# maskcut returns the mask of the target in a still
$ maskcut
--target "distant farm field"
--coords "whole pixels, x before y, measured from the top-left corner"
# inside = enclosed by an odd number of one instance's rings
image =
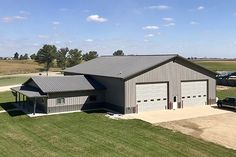
[[[43,65],[41,65],[34,61],[30,60],[0,60],[0,75],[4,75],[19,74],[34,73],[39,72],[44,70],[44,69]],[[60,69],[56,68],[51,68],[50,71],[57,71]]]
[[[219,87],[217,90],[217,96],[219,99],[223,99],[227,97],[231,97],[229,96],[235,97],[236,95],[236,87],[225,87],[221,89]]]
[[[236,61],[226,61],[220,60],[222,61],[194,61],[194,63],[195,63],[210,70],[215,72],[218,71],[236,71]]]
[[[4,60],[1,60],[0,63],[0,75],[3,75],[18,74],[31,73],[38,72],[44,67],[33,61],[27,60],[28,61],[24,60],[25,61],[21,60],[6,60],[8,61]]]

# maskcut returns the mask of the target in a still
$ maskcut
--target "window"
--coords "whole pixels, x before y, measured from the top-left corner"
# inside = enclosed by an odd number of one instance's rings
[[[144,102],[147,102],[147,100],[144,100]]]
[[[154,101],[154,99],[149,100],[152,101]]]
[[[187,98],[190,98],[190,96],[187,96]]]
[[[157,99],[157,101],[160,101],[162,99]]]
[[[56,101],[57,105],[60,105],[65,104],[65,98],[57,98]]]
[[[140,100],[136,101],[139,103],[142,101]]]
[[[177,97],[175,95],[174,97],[174,102],[178,101],[177,100]]]
[[[167,98],[163,98],[163,100],[167,100]]]
[[[206,95],[203,95],[203,97],[206,97]]]
[[[182,97],[182,99],[185,99],[185,97]]]
[[[198,97],[201,97],[201,95],[198,95]]]
[[[196,96],[193,96],[193,98],[196,98]]]
[[[96,101],[97,99],[96,95],[92,95],[90,96],[89,97],[89,101],[92,102]]]

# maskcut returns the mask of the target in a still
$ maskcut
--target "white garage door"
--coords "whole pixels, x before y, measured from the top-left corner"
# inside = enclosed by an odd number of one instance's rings
[[[137,84],[136,87],[136,102],[138,106],[138,112],[149,111],[160,110],[164,110],[167,106],[167,83],[153,83],[151,84]]]
[[[193,106],[198,105],[206,105],[207,103],[207,81],[193,81],[191,82],[181,82],[181,91],[183,107]]]

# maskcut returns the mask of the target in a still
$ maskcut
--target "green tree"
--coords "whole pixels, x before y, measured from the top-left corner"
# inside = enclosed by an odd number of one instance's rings
[[[65,48],[61,48],[61,49],[57,51],[57,64],[60,68],[65,69],[66,67],[67,58],[67,54],[69,50],[67,47]]]
[[[81,63],[82,61],[82,51],[77,49],[73,49],[69,50],[69,51],[67,59],[68,63],[68,67],[74,66]]]
[[[27,60],[29,58],[27,53],[25,53],[23,57],[24,60]]]
[[[52,68],[53,62],[56,58],[56,55],[57,49],[55,45],[49,45],[45,44],[37,53],[37,60],[35,60],[39,63],[41,63],[45,64],[45,69],[47,72],[47,76],[48,74],[48,72],[50,68],[51,66]]]
[[[98,57],[98,53],[95,51],[90,51],[89,53],[85,53],[83,56],[83,60],[86,61],[88,61]]]
[[[23,55],[20,55],[19,60],[24,60],[24,59]]]
[[[123,50],[118,50],[114,52],[113,55],[114,56],[124,56],[124,54]]]
[[[35,53],[31,55],[30,54],[30,58],[33,60],[36,60],[37,57]]]
[[[19,58],[19,53],[17,52],[15,53],[13,58],[16,60],[20,59]]]

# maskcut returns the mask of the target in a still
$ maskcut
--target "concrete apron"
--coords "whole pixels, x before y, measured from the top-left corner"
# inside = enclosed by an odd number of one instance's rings
[[[187,107],[182,109],[170,110],[166,110],[154,111],[144,112],[136,114],[131,114],[123,115],[122,117],[125,119],[140,119],[142,120],[153,124],[158,123],[172,121],[187,119],[201,117],[212,115],[222,114],[232,112],[230,111],[229,111],[217,108],[217,106],[215,105],[204,105],[206,106]]]

